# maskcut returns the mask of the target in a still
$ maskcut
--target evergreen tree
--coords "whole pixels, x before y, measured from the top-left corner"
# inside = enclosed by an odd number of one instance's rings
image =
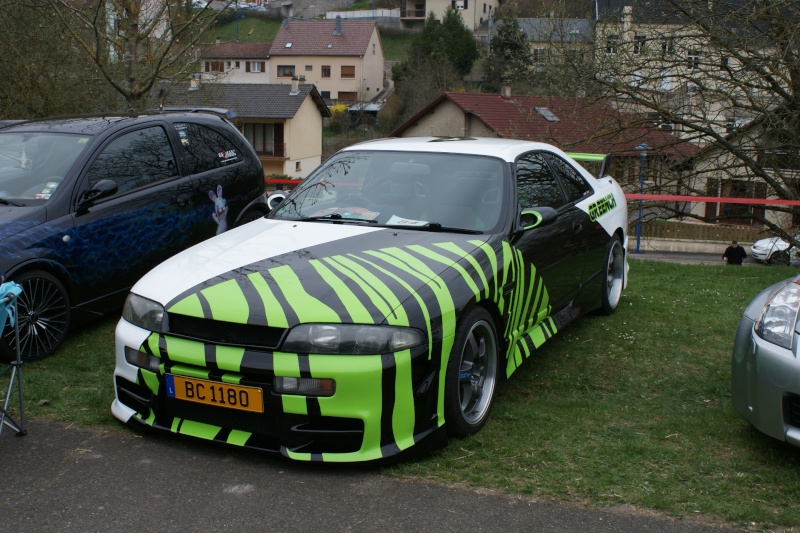
[[[530,66],[532,62],[530,47],[525,34],[520,28],[516,14],[512,14],[501,20],[491,38],[489,55],[485,58],[483,85],[486,90],[497,92],[502,85],[529,86],[531,73]]]

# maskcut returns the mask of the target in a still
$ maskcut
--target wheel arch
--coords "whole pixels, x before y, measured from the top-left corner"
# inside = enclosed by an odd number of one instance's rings
[[[43,271],[55,277],[64,287],[67,291],[70,302],[75,302],[75,290],[74,285],[65,267],[59,263],[53,261],[42,259],[32,259],[27,261],[20,263],[9,269],[5,274],[7,279],[13,280],[13,278],[25,273],[38,270]]]

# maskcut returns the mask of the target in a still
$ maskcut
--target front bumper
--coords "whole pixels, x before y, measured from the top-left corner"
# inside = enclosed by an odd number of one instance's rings
[[[734,345],[731,373],[732,400],[735,411],[748,421],[758,430],[772,437],[800,447],[800,364],[794,352],[765,341],[754,333],[754,320],[745,315],[740,322]]]
[[[433,434],[443,436],[442,417],[438,415],[438,369],[428,357],[427,347],[384,355],[354,356],[302,355],[287,353],[246,353],[244,349],[221,346],[208,346],[200,342],[157,335],[120,320],[116,330],[115,400],[112,405],[113,416],[124,422],[188,436],[280,454],[296,460],[346,462],[377,460],[396,455]],[[263,390],[264,413],[253,413],[183,401],[166,395],[165,374],[259,388]],[[273,388],[274,376],[295,377],[317,377],[336,380],[336,391],[331,397],[321,397],[277,393]],[[125,358],[125,346],[138,348],[162,359],[157,373],[131,365]]]

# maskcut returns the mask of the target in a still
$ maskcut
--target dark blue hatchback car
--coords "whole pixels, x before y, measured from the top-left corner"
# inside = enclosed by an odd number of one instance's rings
[[[62,118],[27,121],[0,128],[0,271],[24,288],[18,300],[20,347],[23,358],[31,361],[51,354],[63,342],[70,327],[107,313],[119,311],[131,286],[156,264],[191,245],[268,213],[263,170],[257,155],[237,129],[222,115],[204,111],[117,116]],[[0,357],[8,359],[14,355],[14,332],[7,324],[0,342]]]

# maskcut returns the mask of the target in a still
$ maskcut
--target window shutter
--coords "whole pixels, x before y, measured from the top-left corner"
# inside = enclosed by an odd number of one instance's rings
[[[209,72],[210,66],[208,61],[206,61],[205,64],[205,72]]]
[[[265,72],[265,61],[261,61],[260,64],[260,72]]]
[[[246,72],[250,72],[251,71],[250,66],[250,62],[248,61],[244,64],[246,64]]]

